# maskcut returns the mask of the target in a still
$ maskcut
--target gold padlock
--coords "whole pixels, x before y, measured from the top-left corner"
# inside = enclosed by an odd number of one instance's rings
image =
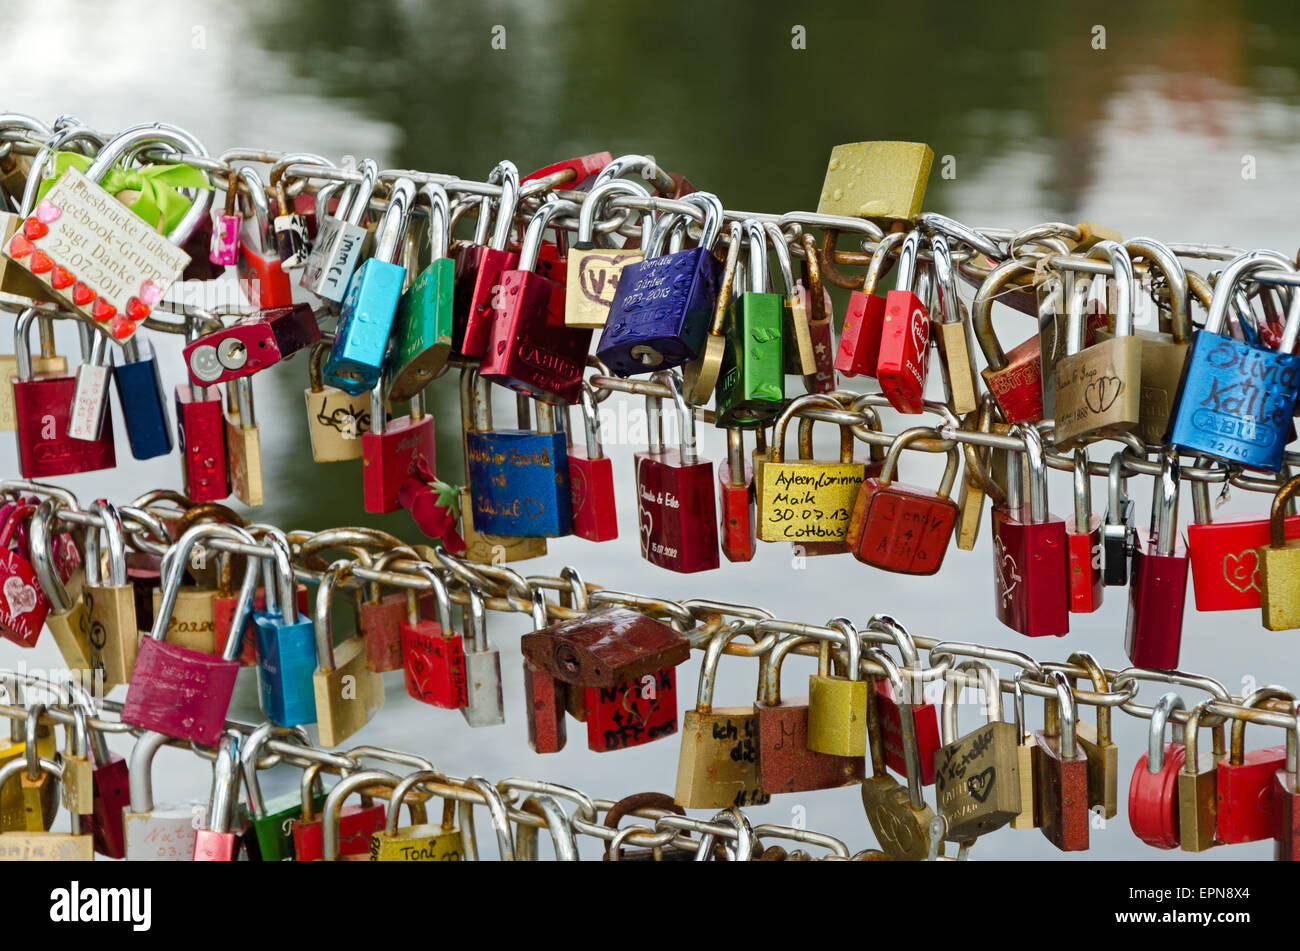
[[[228,402],[224,420],[225,426],[228,468],[232,495],[251,508],[262,505],[264,501],[260,436],[254,409],[251,377],[241,377],[228,382]]]
[[[617,179],[599,184],[588,193],[581,206],[576,244],[568,253],[564,322],[566,326],[581,329],[600,329],[604,327],[622,271],[626,266],[642,260],[642,249],[649,246],[653,215],[641,212],[641,242],[638,248],[599,248],[595,242],[595,222],[601,206],[609,196],[624,195],[648,198],[650,193],[642,184],[629,179]]]
[[[140,633],[135,600],[135,589],[128,576],[125,541],[120,517],[116,508],[105,500],[96,500],[87,510],[101,519],[104,528],[89,527],[86,534],[85,551],[85,591],[90,623],[89,637],[92,669],[102,676],[104,690],[129,682],[136,658]],[[107,551],[101,556],[101,533],[108,536]]]
[[[912,221],[920,212],[933,159],[933,150],[925,143],[905,142],[859,142],[835,146],[832,150],[818,206],[818,213],[866,218],[887,224],[896,221]]]
[[[456,824],[456,800],[449,795],[444,796],[441,823],[437,825],[428,823],[423,802],[407,801],[408,795],[419,785],[436,788],[440,786],[449,794],[452,790],[445,786],[446,777],[434,771],[420,770],[405,776],[392,792],[384,830],[374,833],[371,840],[370,855],[372,861],[462,861],[463,847],[460,832]],[[398,828],[399,811],[405,802],[411,811],[412,825]]]
[[[309,387],[304,391],[306,404],[309,436],[314,460],[319,463],[357,459],[362,457],[362,437],[370,428],[370,394],[350,395],[334,387],[324,385],[322,377],[322,364],[329,351],[330,345],[327,341],[318,341],[312,348],[309,359]]]
[[[1111,708],[1098,704],[1095,724],[1080,719],[1076,724],[1076,742],[1085,754],[1088,762],[1088,783],[1089,807],[1093,809],[1100,807],[1105,818],[1113,818],[1118,812],[1118,747],[1111,739]],[[1068,658],[1069,663],[1088,669],[1093,691],[1103,693],[1110,692],[1110,683],[1098,661],[1088,651],[1077,651]],[[1072,689],[1077,686],[1076,678],[1068,678]]]
[[[827,625],[841,634],[847,646],[847,677],[836,677],[831,674],[830,654],[831,642],[823,639],[819,652],[818,672],[809,678],[809,707],[807,733],[807,747],[811,751],[841,756],[865,756],[867,742],[867,707],[870,684],[860,678],[860,641],[858,631],[846,618],[835,618]]]
[[[1288,540],[1285,536],[1285,519],[1288,512],[1288,503],[1300,487],[1300,476],[1295,476],[1285,483],[1274,497],[1270,514],[1270,544],[1256,549],[1260,572],[1261,604],[1263,626],[1271,630],[1284,630],[1300,627],[1300,539]]]
[[[19,831],[4,830],[0,837],[0,861],[91,861],[94,857],[93,836],[73,833],[54,833],[45,828],[29,828]],[[41,756],[35,761],[44,781],[41,785],[50,787],[58,796],[58,780],[63,776],[63,764],[52,759]],[[25,781],[28,768],[26,760],[15,760],[0,767],[0,787],[15,779]]]
[[[1198,732],[1210,701],[1206,700],[1197,705],[1188,714],[1184,737],[1185,757],[1177,776],[1178,816],[1180,847],[1183,851],[1199,852],[1221,843],[1216,836],[1217,814],[1217,763],[1227,756],[1224,725],[1221,721],[1213,729],[1213,752],[1200,753]]]
[[[314,617],[318,665],[312,677],[321,745],[328,747],[338,746],[368,723],[383,705],[385,696],[382,676],[367,669],[364,640],[356,633],[335,647],[330,622],[330,602],[337,587],[352,574],[352,562],[342,558],[329,566],[317,590]]]
[[[1017,736],[1017,778],[1020,796],[1021,811],[1010,823],[1011,829],[1029,829],[1038,828],[1040,824],[1038,800],[1035,790],[1035,749],[1037,745],[1034,733],[1027,728],[1024,695],[1021,679],[1026,671],[1019,671],[1014,679],[1014,720]]]
[[[976,380],[972,355],[973,347],[971,326],[957,292],[956,270],[952,262],[947,238],[937,231],[929,238],[934,262],[934,288],[939,304],[929,310],[934,317],[933,326],[937,332],[934,337],[941,359],[945,401],[954,414],[964,415],[978,410],[980,391]]]

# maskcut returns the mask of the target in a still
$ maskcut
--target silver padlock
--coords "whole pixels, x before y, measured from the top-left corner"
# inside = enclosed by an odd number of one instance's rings
[[[472,587],[468,589],[469,597],[467,632],[471,638],[465,654],[468,694],[468,703],[460,711],[471,727],[484,727],[504,723],[504,712],[500,657],[499,651],[491,647],[487,633],[485,612],[481,596]]]
[[[365,159],[357,167],[363,179],[352,195],[350,204],[345,209],[341,201],[336,216],[323,219],[320,223],[316,239],[300,280],[300,286],[321,298],[340,303],[346,294],[351,277],[359,263],[367,235],[363,223],[379,172],[377,163],[371,159]]]
[[[66,435],[70,438],[89,441],[100,441],[108,409],[110,380],[113,373],[108,351],[109,338],[103,334],[97,334],[91,352],[91,359],[78,366],[75,386]]]
[[[140,736],[132,750],[129,763],[130,808],[123,812],[127,861],[192,861],[197,831],[206,819],[207,801],[195,799],[163,804],[154,802],[151,775],[151,767],[156,751],[169,740],[166,735],[155,732],[145,732]]]

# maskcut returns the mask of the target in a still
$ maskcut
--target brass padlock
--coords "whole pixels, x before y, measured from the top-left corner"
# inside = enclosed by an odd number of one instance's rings
[[[1216,836],[1217,812],[1217,763],[1227,756],[1224,725],[1221,721],[1213,729],[1213,752],[1199,753],[1198,734],[1202,719],[1206,717],[1206,708],[1211,701],[1207,700],[1200,703],[1189,712],[1185,729],[1184,744],[1185,758],[1177,776],[1177,786],[1180,847],[1183,851],[1201,852],[1221,843]]]
[[[251,377],[239,377],[228,382],[228,401],[224,419],[228,469],[232,494],[247,506],[254,507],[262,505],[264,500],[260,435],[256,420]]]
[[[1113,818],[1118,812],[1118,746],[1111,740],[1111,708],[1098,704],[1095,724],[1080,720],[1076,725],[1076,741],[1088,760],[1088,789],[1090,810],[1101,809],[1105,818]],[[1098,661],[1088,651],[1077,651],[1068,657],[1068,662],[1088,669],[1094,692],[1105,693],[1110,692],[1110,683]],[[1068,678],[1072,689],[1078,685],[1074,678]]]
[[[94,857],[93,836],[88,834],[51,832],[44,828],[36,829],[27,828],[21,831],[5,831],[0,836],[0,861],[91,861]],[[42,785],[47,785],[58,794],[58,782],[63,774],[63,764],[50,758],[40,757],[35,761],[43,779]],[[0,786],[14,779],[25,780],[29,763],[16,759],[0,768]]]
[[[886,225],[896,221],[912,221],[920,212],[933,158],[933,150],[925,143],[905,142],[859,142],[835,146],[832,150],[818,205],[818,213],[871,219]]]
[[[90,622],[89,636],[92,668],[102,677],[104,690],[129,682],[136,658],[140,633],[136,602],[136,590],[129,577],[125,541],[121,520],[116,507],[102,498],[91,504],[87,510],[101,519],[104,528],[91,527],[87,529],[85,547],[85,592]],[[101,555],[101,534],[107,536],[107,551]]]
[[[860,643],[858,630],[845,618],[836,618],[827,625],[840,632],[847,646],[847,677],[836,677],[831,674],[830,641],[823,640],[820,646],[817,673],[809,678],[809,703],[807,745],[810,750],[838,756],[864,756],[867,744],[867,702],[872,686],[860,676]]]
[[[349,637],[341,644],[335,646],[330,621],[331,599],[338,586],[352,573],[352,562],[341,558],[329,566],[317,590],[313,616],[314,620],[318,666],[313,675],[313,686],[321,746],[336,747],[367,724],[384,704],[385,695],[382,675],[367,669],[364,641],[359,634]]]
[[[1035,785],[1035,756],[1036,740],[1032,731],[1028,729],[1026,721],[1024,695],[1021,679],[1026,672],[1022,670],[1018,672],[1014,680],[1013,694],[1014,698],[1014,722],[1017,734],[1017,776],[1020,793],[1021,811],[1010,823],[1012,829],[1036,829],[1040,823]]]
[[[1271,630],[1285,630],[1300,627],[1300,539],[1288,540],[1285,536],[1285,519],[1288,513],[1288,503],[1300,487],[1300,475],[1287,480],[1275,496],[1270,511],[1270,544],[1256,549],[1260,573],[1261,606],[1263,626]]]
[[[423,803],[414,801],[407,803],[407,797],[417,785],[436,786],[446,783],[446,776],[435,771],[419,770],[405,776],[393,790],[384,830],[372,834],[370,856],[372,861],[461,861],[463,850],[460,831],[456,824],[456,800],[450,796],[444,796],[441,822],[436,825],[428,823]],[[405,802],[411,812],[412,825],[398,828],[399,811]]]

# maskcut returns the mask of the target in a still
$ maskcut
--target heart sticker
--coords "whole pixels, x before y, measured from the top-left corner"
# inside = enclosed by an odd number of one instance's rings
[[[23,229],[25,236],[33,240],[39,239],[47,235],[49,230],[47,225],[35,218],[29,218],[24,222]]]
[[[53,269],[54,263],[47,253],[37,248],[32,255],[30,263],[30,269],[32,273],[37,275],[45,273]]]
[[[55,205],[47,198],[41,200],[37,206],[35,217],[41,222],[47,224],[57,220],[61,215],[61,209]]]
[[[4,582],[3,591],[8,604],[11,617],[16,617],[28,613],[37,607],[37,594],[35,589],[17,576],[11,576]]]
[[[90,303],[96,296],[96,292],[83,282],[78,281],[73,289],[72,297],[74,302],[77,306],[84,306]]]
[[[9,244],[8,253],[15,259],[20,259],[30,254],[34,249],[34,245],[22,233],[15,233]]]
[[[967,778],[966,783],[968,792],[977,802],[982,803],[986,801],[994,788],[996,776],[995,768],[990,766],[978,774]]]
[[[138,322],[147,317],[150,312],[150,308],[142,303],[138,297],[134,296],[128,299],[126,306],[126,315],[130,320]]]
[[[109,327],[109,331],[114,338],[120,340],[124,340],[133,335],[137,328],[137,324],[124,315],[118,314],[112,318]]]
[[[1253,590],[1259,591],[1258,562],[1258,556],[1255,549],[1246,549],[1237,554],[1230,553],[1225,555],[1223,561],[1223,572],[1225,581],[1234,588],[1242,593]]]
[[[139,291],[139,298],[146,306],[151,307],[161,299],[165,290],[160,287],[151,280],[147,279],[141,283]]]
[[[75,276],[62,265],[56,265],[51,273],[51,285],[56,289],[63,289],[72,285],[75,281]]]
[[[91,314],[93,318],[99,321],[106,321],[113,317],[118,311],[115,306],[101,298],[96,300],[91,310]]]

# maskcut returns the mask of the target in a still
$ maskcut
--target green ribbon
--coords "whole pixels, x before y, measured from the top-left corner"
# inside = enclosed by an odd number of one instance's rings
[[[180,222],[193,203],[175,189],[211,189],[203,170],[184,164],[160,164],[128,169],[111,167],[97,183],[113,196],[123,191],[139,191],[139,196],[126,206],[161,233],[167,234]],[[67,168],[72,167],[85,174],[93,158],[74,152],[57,152],[54,157],[53,173],[42,182],[38,190],[38,200],[43,197]]]

